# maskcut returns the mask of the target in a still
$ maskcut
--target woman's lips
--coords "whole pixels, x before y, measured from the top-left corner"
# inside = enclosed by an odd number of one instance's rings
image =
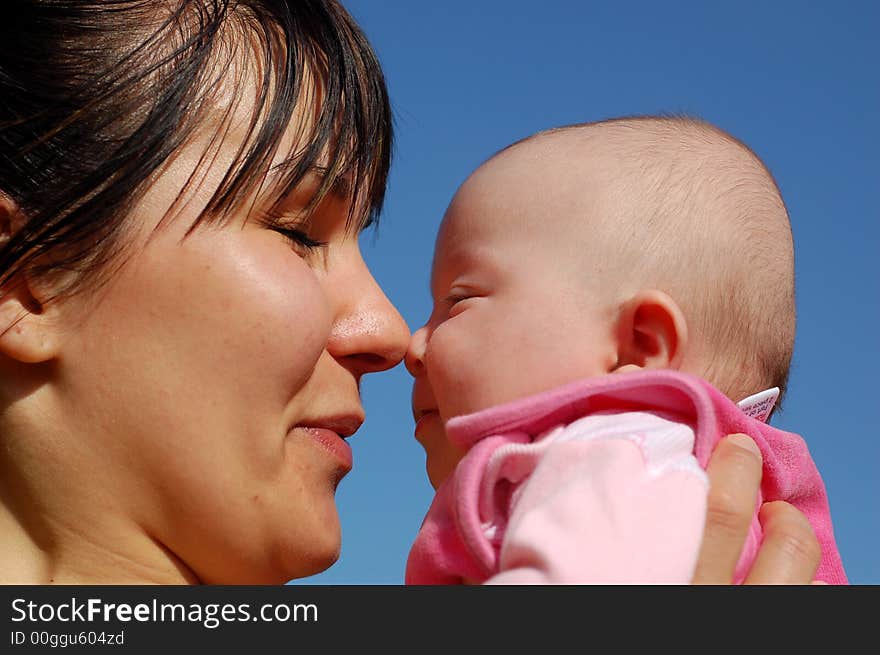
[[[353,459],[351,447],[338,433],[330,429],[318,427],[309,427],[299,426],[294,430],[299,430],[310,437],[338,460],[347,472],[351,470],[353,465]]]

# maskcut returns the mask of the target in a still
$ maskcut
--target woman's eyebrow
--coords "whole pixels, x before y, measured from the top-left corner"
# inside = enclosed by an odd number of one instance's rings
[[[352,185],[348,176],[336,176],[332,182],[328,190],[329,194],[340,200],[348,200],[352,191]],[[312,165],[307,171],[297,186],[305,182],[314,180],[316,188],[321,188],[330,169],[317,165]],[[286,166],[283,162],[270,168],[270,174],[276,174]],[[286,195],[296,190],[294,186]]]
[[[351,184],[349,176],[336,176],[333,180],[328,190],[329,194],[341,200],[347,200],[351,192]],[[314,165],[309,168],[308,173],[314,175],[317,179],[319,186],[323,184],[329,171],[326,167]]]
[[[341,200],[346,200],[350,197],[351,189],[351,183],[348,177],[344,176],[337,176],[333,181],[328,192],[332,195]]]

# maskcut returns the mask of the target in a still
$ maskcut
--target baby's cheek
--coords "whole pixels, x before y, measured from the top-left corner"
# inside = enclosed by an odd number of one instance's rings
[[[424,358],[425,369],[441,416],[445,420],[467,412],[468,400],[480,384],[474,379],[475,370],[481,365],[473,343],[458,331],[449,330],[444,324],[436,329],[426,347]]]
[[[520,365],[521,358],[526,355],[517,344],[510,346],[504,335],[478,330],[461,331],[461,338],[449,339],[450,334],[441,334],[438,340],[436,352],[443,355],[436,358],[435,373],[431,380],[442,416],[445,420],[457,416],[474,413],[510,399],[526,381]]]

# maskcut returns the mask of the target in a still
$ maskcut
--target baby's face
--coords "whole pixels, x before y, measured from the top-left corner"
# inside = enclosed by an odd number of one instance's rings
[[[529,170],[528,183],[506,167],[489,165],[470,178],[455,197],[444,218],[436,243],[431,283],[433,310],[428,322],[412,336],[406,364],[414,378],[413,405],[417,438],[426,450],[428,475],[435,488],[446,478],[463,454],[445,438],[444,425],[451,417],[467,414],[579,379],[608,373],[616,364],[612,312],[601,303],[570,252],[577,250],[560,246],[567,238],[552,215],[563,209],[547,190],[536,187],[535,173]]]

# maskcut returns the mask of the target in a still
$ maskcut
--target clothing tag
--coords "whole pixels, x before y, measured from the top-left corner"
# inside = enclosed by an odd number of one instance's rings
[[[769,415],[775,405],[780,393],[779,388],[773,387],[750,396],[738,402],[737,405],[745,414],[762,422],[766,422]]]

